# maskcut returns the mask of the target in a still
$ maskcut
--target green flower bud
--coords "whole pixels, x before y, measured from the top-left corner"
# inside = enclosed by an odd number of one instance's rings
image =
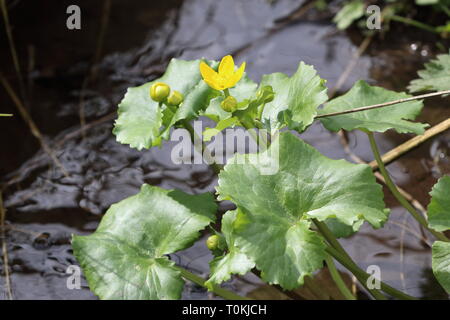
[[[221,106],[224,111],[228,112],[232,112],[236,110],[237,108],[238,103],[236,99],[232,96],[228,96],[221,102]]]
[[[206,240],[206,244],[209,250],[214,251],[212,250],[217,250],[219,248],[220,238],[218,235],[213,235],[207,238],[209,239]]]
[[[170,87],[166,84],[162,82],[156,82],[151,86],[150,91],[150,96],[154,101],[158,102],[162,102],[169,96],[170,92]]]
[[[183,103],[184,98],[183,94],[177,91],[172,91],[168,97],[167,100],[167,104],[171,105],[172,106],[177,106],[181,104],[182,101]]]
[[[275,94],[271,86],[264,86],[264,87],[258,90],[257,93],[257,98],[261,100],[262,100],[263,103],[267,103],[273,101]]]

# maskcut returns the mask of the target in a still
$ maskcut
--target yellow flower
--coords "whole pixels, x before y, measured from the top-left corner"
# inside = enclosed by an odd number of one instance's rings
[[[219,65],[218,72],[217,72],[210,67],[204,62],[200,62],[200,71],[202,76],[204,80],[208,85],[214,89],[219,90],[224,90],[235,86],[238,81],[242,78],[246,65],[244,61],[237,71],[235,71],[235,64],[233,59],[231,55],[226,55],[228,56],[223,57]]]

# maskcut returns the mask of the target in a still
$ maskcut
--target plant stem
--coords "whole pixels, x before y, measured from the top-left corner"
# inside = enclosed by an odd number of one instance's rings
[[[403,23],[409,25],[434,33],[438,33],[438,31],[433,27],[427,24],[425,24],[416,20],[396,15],[391,15],[393,16],[388,17],[392,20]]]
[[[213,286],[213,290],[211,291],[215,293],[215,294],[228,300],[249,300],[248,298],[240,296],[232,292],[222,288],[218,286]],[[205,288],[207,288],[205,284],[205,280],[202,278],[192,273],[185,269],[180,267],[176,267],[176,268],[181,274],[185,279],[195,283]]]
[[[348,254],[325,223],[317,220],[318,219],[312,219],[314,223],[317,227],[319,231],[329,243],[332,247],[327,248],[327,251],[338,261],[345,267],[353,273],[359,281],[375,298],[380,299],[386,299],[378,290],[374,289],[368,289],[366,285],[366,281],[369,276],[367,273],[357,266],[357,265]],[[402,299],[410,300],[415,298],[404,293],[382,282],[381,283],[381,289],[392,296],[397,298]]]
[[[400,203],[404,207],[408,210],[415,220],[436,237],[437,239],[448,242],[450,241],[443,233],[436,231],[428,227],[427,220],[419,213],[415,209],[398,190],[395,184],[387,171],[381,158],[380,153],[375,140],[372,132],[366,132],[368,136],[373,153],[376,160],[378,164],[380,172],[385,180],[386,185],[395,197]]]
[[[325,250],[336,259],[340,263],[355,275],[359,282],[365,286],[368,291],[378,299],[386,300],[386,297],[380,293],[380,291],[376,289],[368,289],[366,285],[369,275],[365,271],[360,268],[352,261],[350,261],[343,255],[333,247],[329,247]],[[404,300],[416,300],[416,298],[408,295],[392,287],[381,281],[380,282],[381,290],[394,297]]]
[[[333,260],[329,255],[326,259],[326,263],[331,276],[338,288],[344,297],[348,300],[356,300],[356,299],[351,292],[343,280],[333,261]]]
[[[194,129],[190,123],[190,122],[186,120],[182,120],[182,123],[185,128],[189,131],[191,138],[193,144],[197,151],[198,152],[203,156],[203,150],[206,149],[206,145],[204,143],[202,138],[197,136]],[[213,159],[208,159],[208,162],[211,162],[210,166],[216,174],[220,173],[220,172],[222,168],[219,164],[215,163]],[[201,142],[202,140],[202,150],[197,150],[199,149],[196,144],[196,138],[198,138]]]
[[[327,252],[330,248],[334,250],[333,252],[329,252],[332,256],[349,270],[353,273],[358,280],[370,293],[375,299],[380,300],[386,300],[386,297],[382,293],[375,289],[369,289],[366,284],[366,281],[369,275],[359,268],[338,241],[334,235],[325,223],[317,220],[318,219],[312,219],[319,231],[324,237],[328,242],[330,246],[327,250]],[[335,252],[340,255],[336,256]],[[363,273],[366,277],[362,276]]]
[[[0,117],[10,117],[14,115],[11,114],[0,114]]]
[[[449,129],[450,127],[450,117],[440,123],[425,131],[423,135],[413,137],[413,138],[398,146],[388,152],[382,156],[382,160],[385,165],[393,161],[407,152],[416,147],[422,143],[435,136]],[[378,164],[376,160],[369,163],[373,170],[378,169]]]
[[[446,91],[441,91],[427,94],[419,95],[407,98],[404,98],[383,103],[366,106],[361,107],[353,109],[336,112],[334,112],[326,114],[316,115],[315,119],[327,117],[340,115],[357,112],[369,110],[379,108],[390,106],[396,104],[407,102],[430,97],[443,95],[448,94],[450,94],[450,90],[444,90]]]
[[[445,5],[441,3],[439,3],[439,6],[442,11],[444,11],[450,18],[450,9]]]

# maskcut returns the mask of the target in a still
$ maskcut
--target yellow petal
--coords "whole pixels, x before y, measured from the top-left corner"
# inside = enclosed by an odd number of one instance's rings
[[[234,72],[235,64],[232,56],[230,55],[226,55],[228,56],[223,57],[219,65],[218,71],[219,75],[220,75],[226,78],[232,76],[233,72]]]
[[[200,72],[205,82],[210,81],[210,82],[214,80],[217,76],[217,72],[204,62],[202,61],[200,64]]]
[[[216,81],[211,81],[204,79],[205,82],[212,88],[216,90],[223,90],[223,87],[219,85]]]
[[[244,61],[239,68],[228,80],[226,84],[227,87],[230,88],[235,86],[237,82],[239,82],[243,75],[245,70],[246,64]]]

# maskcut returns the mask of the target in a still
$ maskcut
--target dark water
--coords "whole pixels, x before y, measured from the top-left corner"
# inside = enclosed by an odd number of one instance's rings
[[[75,262],[70,245],[71,234],[88,234],[94,231],[101,216],[111,204],[136,193],[143,183],[178,189],[191,193],[213,191],[217,181],[211,170],[205,165],[170,165],[171,142],[165,143],[163,148],[139,152],[117,143],[111,131],[117,105],[127,88],[149,81],[160,75],[171,57],[190,59],[202,57],[217,59],[231,52],[239,62],[247,61],[247,73],[256,81],[263,74],[278,71],[292,74],[300,60],[315,66],[330,88],[336,84],[362,39],[358,33],[338,33],[329,22],[330,14],[311,10],[299,17],[299,8],[303,1],[230,0],[224,1],[201,0],[175,1],[113,1],[101,52],[92,70],[104,8],[99,1],[45,1],[45,4],[19,1],[10,8],[10,17],[25,78],[27,108],[51,148],[70,176],[66,178],[43,151],[21,117],[0,120],[1,136],[0,178],[7,210],[7,245],[13,295],[14,299],[95,299],[84,281],[82,290],[68,290],[66,268]],[[393,210],[390,223],[382,230],[373,230],[365,225],[357,236],[342,241],[346,248],[362,267],[374,264],[381,266],[383,280],[415,296],[441,298],[445,296],[430,274],[430,249],[421,240],[419,227],[387,193],[386,202]],[[391,89],[402,90],[421,65],[436,53],[435,42],[429,35],[400,29],[383,39],[377,39],[358,63],[341,89],[346,90],[359,78]],[[428,192],[439,177],[450,172],[450,134],[446,133],[429,141],[388,167],[396,182],[426,207],[429,200]],[[351,158],[344,152],[337,135],[330,133],[316,122],[301,137],[331,158]],[[190,249],[172,256],[176,262],[205,277],[211,257],[202,240]],[[435,99],[426,102],[426,109],[420,119],[433,125],[449,117],[448,100]],[[65,7],[76,2],[82,7],[82,31],[68,31],[65,27]],[[372,159],[367,140],[362,134],[349,133],[351,150],[368,162]],[[243,295],[261,286],[259,280],[252,276],[237,278],[226,285]],[[10,58],[5,35],[1,34],[1,69],[18,89]],[[410,136],[389,133],[376,136],[384,153],[405,140]],[[202,289],[188,284],[184,294],[185,299],[207,299],[212,297]],[[3,90],[1,112],[17,112]],[[82,136],[79,117],[80,99],[84,106],[87,128]],[[0,299],[6,297],[3,260],[1,260]],[[82,85],[91,69],[95,74],[81,90]],[[220,210],[231,209],[225,203]]]

